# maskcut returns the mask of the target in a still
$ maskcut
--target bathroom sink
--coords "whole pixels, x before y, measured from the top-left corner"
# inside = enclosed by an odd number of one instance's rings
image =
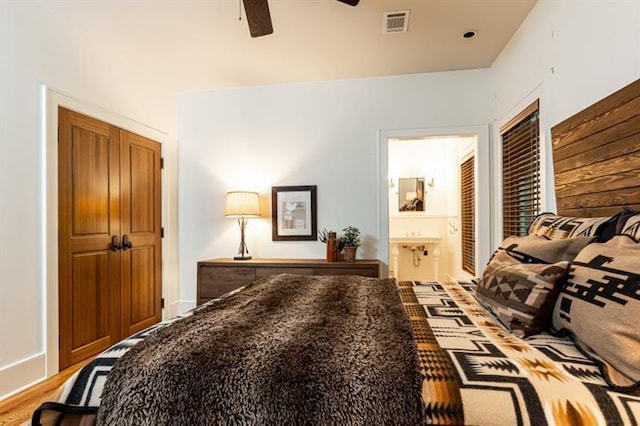
[[[431,279],[438,282],[439,274],[439,269],[440,245],[443,239],[442,237],[422,235],[411,234],[407,235],[390,235],[389,239],[390,249],[390,277],[394,278],[398,278],[398,271],[400,251],[408,249],[415,253],[424,251],[424,256],[429,256],[433,263],[433,275]]]

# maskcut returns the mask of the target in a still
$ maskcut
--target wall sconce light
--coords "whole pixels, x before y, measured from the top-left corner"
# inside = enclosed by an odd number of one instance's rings
[[[241,235],[241,240],[238,252],[238,256],[234,256],[234,260],[247,260],[251,259],[248,249],[245,242],[245,230],[247,222],[247,218],[252,217],[261,217],[260,206],[260,200],[258,192],[238,191],[232,191],[226,193],[226,199],[225,216],[230,217],[237,217]]]
[[[434,177],[431,177],[429,181],[428,180],[427,184],[429,187],[433,187],[434,185]]]

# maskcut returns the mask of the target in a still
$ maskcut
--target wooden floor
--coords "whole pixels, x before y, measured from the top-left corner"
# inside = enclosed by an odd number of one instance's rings
[[[55,400],[56,391],[65,380],[91,360],[91,358],[67,368],[56,375],[14,396],[0,402],[0,426],[18,426],[30,421],[33,412],[42,402]]]

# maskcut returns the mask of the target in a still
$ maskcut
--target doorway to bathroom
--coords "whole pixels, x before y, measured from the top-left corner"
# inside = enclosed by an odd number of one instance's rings
[[[480,265],[488,259],[490,243],[490,208],[488,127],[482,126],[445,129],[407,129],[382,131],[380,137],[381,259],[387,260],[388,275],[402,281],[422,281],[467,280],[475,275],[474,265]]]

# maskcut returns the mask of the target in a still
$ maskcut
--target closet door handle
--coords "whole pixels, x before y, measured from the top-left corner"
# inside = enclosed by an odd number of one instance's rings
[[[115,252],[121,249],[123,247],[119,244],[118,237],[115,235],[113,235],[111,241],[111,250]]]
[[[122,249],[125,251],[132,248],[133,246],[130,240],[129,239],[128,235],[124,234],[122,238]]]

